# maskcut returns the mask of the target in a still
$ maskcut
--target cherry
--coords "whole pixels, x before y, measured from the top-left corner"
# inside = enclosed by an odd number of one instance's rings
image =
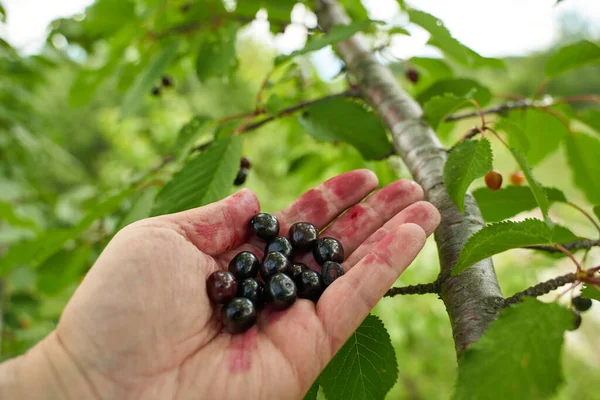
[[[293,262],[295,263],[292,263],[290,275],[291,275],[292,279],[296,280],[297,277],[303,272],[309,269],[307,265],[303,263],[297,262]]]
[[[172,87],[173,85],[173,81],[171,77],[166,75],[161,78],[161,83],[163,87]]]
[[[419,78],[419,73],[415,69],[409,68],[410,69],[406,70],[405,74],[408,80],[415,84],[418,82]]]
[[[300,298],[309,299],[316,302],[324,291],[325,287],[322,277],[318,272],[311,270],[307,270],[303,272],[294,280],[297,286],[298,296]]]
[[[291,242],[287,238],[282,236],[278,236],[272,240],[266,245],[264,253],[266,254],[270,252],[276,252],[280,253],[290,260],[293,256],[293,248]]]
[[[251,163],[249,159],[245,156],[240,159],[240,168],[244,168],[248,169],[251,167]]]
[[[502,176],[499,172],[495,170],[491,170],[485,175],[484,179],[486,184],[488,188],[492,190],[499,190],[502,184]]]
[[[573,306],[577,311],[584,312],[588,310],[592,307],[592,300],[588,298],[577,296],[572,299],[572,304]]]
[[[297,249],[301,251],[307,251],[311,249],[318,237],[318,231],[316,227],[312,224],[307,222],[297,222],[292,225],[289,230],[289,234],[290,240],[293,246]]]
[[[571,327],[566,330],[572,331],[577,330],[580,326],[582,322],[582,318],[579,312],[573,312],[573,323],[572,327]]]
[[[233,334],[245,332],[255,324],[257,317],[256,309],[251,301],[246,298],[235,298],[224,306],[221,311],[222,321],[226,330]]]
[[[158,87],[154,87],[153,89],[152,87],[151,94],[156,97],[157,97],[161,95],[161,89]]]
[[[510,182],[514,185],[518,186],[523,184],[525,180],[525,177],[523,172],[521,171],[516,171],[510,174]]]
[[[327,286],[331,285],[335,280],[344,275],[343,267],[338,262],[329,261],[323,264],[322,271],[322,277],[325,284]]]
[[[342,246],[340,242],[334,238],[328,237],[324,237],[316,240],[315,244],[313,248],[313,254],[316,260],[320,265],[324,265],[325,262],[330,261],[342,262],[344,259],[344,251]]]
[[[297,297],[297,289],[295,284],[290,277],[282,273],[277,273],[270,279],[266,285],[267,298],[276,310],[282,310],[291,306],[295,301]]]
[[[234,185],[236,186],[240,186],[244,184],[246,180],[248,173],[248,169],[246,168],[241,168],[236,176],[234,180]]]
[[[270,252],[265,255],[259,269],[260,274],[264,281],[266,282],[274,275],[278,273],[283,273],[288,274],[291,270],[291,264],[288,258],[286,258],[283,254],[276,252]]]
[[[257,276],[258,271],[260,263],[257,257],[252,253],[248,251],[244,251],[239,253],[230,261],[228,269],[230,273],[234,275],[237,280],[243,280],[247,278],[253,278]]]
[[[249,224],[250,228],[250,232],[265,240],[270,240],[274,238],[278,235],[280,227],[277,218],[273,215],[266,213],[259,213],[254,216],[251,220]]]
[[[259,281],[255,279],[249,278],[242,281],[238,286],[237,296],[240,297],[246,298],[252,301],[256,309],[260,309],[263,307],[265,300],[265,289],[263,284]]]
[[[207,282],[207,293],[209,297],[214,303],[221,304],[225,303],[235,298],[237,290],[237,282],[232,273],[225,271],[216,271],[209,275]]]

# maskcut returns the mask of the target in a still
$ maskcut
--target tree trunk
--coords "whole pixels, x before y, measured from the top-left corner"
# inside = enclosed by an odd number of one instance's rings
[[[503,302],[503,298],[491,259],[480,261],[457,277],[450,277],[450,273],[466,240],[484,225],[480,212],[472,196],[467,194],[464,215],[457,209],[450,198],[443,183],[443,169],[447,155],[434,132],[422,119],[422,110],[418,103],[403,90],[389,69],[378,62],[366,46],[364,39],[358,34],[336,46],[337,51],[345,63],[348,71],[357,79],[363,98],[380,114],[393,136],[394,151],[401,156],[417,182],[423,187],[427,199],[438,208],[442,216],[442,221],[435,233],[441,267],[440,278],[441,288],[440,295],[445,304],[451,322],[456,351],[459,356],[470,343],[474,342],[483,334],[490,322],[494,320]],[[336,25],[348,25],[351,21],[336,0],[320,0],[317,13],[320,26],[327,30]]]

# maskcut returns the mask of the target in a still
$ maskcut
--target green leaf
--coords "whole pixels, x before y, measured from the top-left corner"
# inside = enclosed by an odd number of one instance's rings
[[[452,59],[462,65],[471,68],[477,68],[486,67],[503,69],[505,66],[503,61],[498,59],[482,57],[471,49],[465,46],[453,37],[440,20],[430,14],[418,10],[410,9],[408,12],[410,21],[420,26],[429,32],[431,37],[428,43],[440,49],[447,57]]]
[[[0,2],[0,22],[5,23],[6,21],[6,12],[4,7]]]
[[[600,204],[600,181],[598,178],[600,175],[600,163],[598,159],[600,152],[600,139],[581,133],[575,133],[567,138],[566,142],[568,163],[569,163],[575,184],[582,190],[590,202],[596,204]]]
[[[437,130],[441,122],[443,122],[444,118],[453,112],[465,105],[470,104],[470,93],[464,97],[457,97],[452,94],[445,94],[441,96],[437,96],[432,98],[426,102],[423,108],[424,112],[424,118],[434,130]]]
[[[88,266],[91,253],[91,247],[80,245],[71,251],[63,250],[59,251],[45,261],[39,268],[37,272],[37,280],[36,285],[38,290],[43,293],[49,295],[55,295],[74,283],[76,283],[78,278]]]
[[[600,46],[587,40],[583,40],[563,47],[551,56],[546,63],[544,70],[545,76],[552,78],[564,72],[575,68],[579,68],[594,63],[600,63]]]
[[[490,224],[473,234],[461,250],[457,261],[451,275],[455,276],[458,275],[466,269],[475,263],[499,253],[512,249],[533,245],[552,244],[552,229],[542,221],[534,219],[527,219],[520,222],[508,221]]]
[[[594,109],[585,109],[577,114],[577,119],[578,119],[590,127],[600,136],[600,110]]]
[[[519,150],[511,147],[510,150],[526,178],[528,185],[543,215],[544,219],[549,226],[553,225],[548,215],[549,205],[548,198],[540,183],[533,176],[531,168],[525,158]]]
[[[518,148],[524,154],[531,165],[536,165],[548,156],[558,150],[560,143],[570,134],[569,129],[561,120],[554,115],[544,111],[536,109],[529,109],[512,112],[508,119],[502,119],[499,126],[509,132],[509,143],[511,147]],[[520,131],[510,124],[511,122],[520,128]],[[520,137],[524,134],[526,139]]]
[[[26,228],[37,229],[37,224],[32,220],[24,216],[20,215],[16,211],[12,203],[5,202],[0,200],[0,221],[3,220],[9,224],[15,227],[21,227]]]
[[[238,2],[235,11],[235,15],[246,15],[254,18],[257,12],[262,8],[268,11],[268,16],[270,20],[281,21],[289,21],[291,12],[297,0],[253,0],[251,1],[242,1]]]
[[[561,356],[564,332],[573,326],[573,313],[555,303],[543,303],[535,299],[525,298],[523,302],[504,309],[480,339],[471,345],[459,359],[459,374],[453,400],[475,399],[480,400],[517,399],[539,400],[552,398],[563,380],[561,368]]]
[[[397,27],[393,27],[386,32],[391,35],[398,34],[410,36],[410,32],[408,32],[405,28],[399,27],[395,26]]]
[[[152,87],[156,85],[164,71],[169,66],[176,56],[179,42],[175,40],[167,44],[163,49],[149,64],[145,69],[137,78],[124,97],[121,108],[121,118],[124,118],[135,112],[141,104],[142,100],[146,98],[151,91]]]
[[[380,319],[370,314],[340,350],[336,354],[319,377],[319,381],[328,400],[364,399],[373,400],[383,399],[396,381],[398,376],[398,368],[394,349],[388,333]]]
[[[207,32],[200,46],[196,60],[196,73],[198,78],[202,83],[213,77],[230,77],[237,68],[238,62],[236,52],[236,42],[239,24],[234,22],[231,22],[220,28],[218,32]]]
[[[495,191],[490,190],[486,187],[480,188],[474,191],[473,194],[481,211],[483,217],[486,222],[497,222],[514,216],[520,213],[534,209],[538,206],[537,202],[530,188],[526,186],[508,186]],[[566,202],[566,198],[562,192],[556,189],[550,188],[543,188],[546,194],[549,202]]]
[[[600,220],[600,205],[597,205],[593,207],[593,211],[595,214],[598,220]]]
[[[211,126],[212,118],[204,115],[196,115],[179,130],[174,149],[174,153],[175,159],[179,162],[186,158],[189,152],[197,140],[204,134],[206,134]]]
[[[492,169],[492,152],[490,143],[486,138],[478,141],[474,140],[466,140],[459,143],[449,155],[444,168],[444,182],[449,195],[460,211],[464,213],[464,207],[465,195],[469,186],[474,180],[483,176]]]
[[[140,192],[138,198],[133,203],[129,211],[120,222],[118,228],[119,230],[128,225],[139,220],[149,217],[158,191],[158,186],[150,186]]]
[[[429,81],[431,82],[439,80],[451,78],[453,76],[453,72],[451,68],[444,60],[436,58],[430,58],[414,57],[409,60],[407,64],[417,69],[421,76],[420,75],[419,84],[423,81]]]
[[[215,142],[196,157],[186,162],[182,169],[173,176],[172,180],[167,183],[156,197],[154,206],[152,210],[152,216],[174,213],[202,206],[219,200],[227,196],[230,190],[239,167],[242,142],[240,136],[233,136]]]
[[[275,64],[278,65],[294,57],[318,50],[330,45],[346,40],[356,33],[362,31],[366,30],[372,26],[377,21],[365,20],[358,21],[355,21],[348,25],[339,25],[335,26],[325,35],[310,36],[304,48],[294,51],[288,55],[283,55],[276,57]]]
[[[309,134],[318,140],[329,141],[344,141],[355,147],[365,159],[370,160],[384,158],[391,150],[391,145],[381,119],[374,113],[366,110],[363,106],[353,101],[336,98],[314,104],[305,109],[304,113],[298,118],[300,123]]]
[[[313,383],[313,384],[309,390],[304,397],[303,400],[316,400],[318,395],[319,389],[320,387],[318,379]]]
[[[449,79],[439,80],[418,94],[417,98],[416,98],[419,103],[424,104],[434,97],[446,94],[451,94],[457,97],[467,97],[476,100],[480,106],[485,106],[491,99],[492,95],[489,89],[483,86],[479,83],[471,79],[461,78],[457,78],[455,79]]]
[[[571,230],[563,226],[559,225],[554,225],[552,235],[552,242],[557,243],[565,243],[583,239],[574,234]],[[564,253],[559,253],[562,254]]]
[[[596,287],[585,284],[582,290],[581,294],[583,297],[592,299],[598,301],[600,301],[600,291]]]

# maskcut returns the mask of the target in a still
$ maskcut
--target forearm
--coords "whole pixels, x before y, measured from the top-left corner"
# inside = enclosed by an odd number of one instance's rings
[[[30,399],[34,400],[75,399],[93,399],[98,398],[87,381],[85,375],[60,344],[53,332],[24,355],[0,364],[0,399]]]

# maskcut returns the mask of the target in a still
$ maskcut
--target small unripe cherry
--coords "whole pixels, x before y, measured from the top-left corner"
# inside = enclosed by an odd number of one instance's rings
[[[510,181],[513,185],[517,185],[518,186],[523,184],[525,180],[525,177],[523,172],[521,171],[516,171],[510,174]]]
[[[418,82],[419,78],[419,74],[416,70],[411,68],[411,69],[406,70],[405,74],[408,80],[415,84]]]
[[[500,189],[503,180],[502,176],[499,172],[495,170],[491,170],[485,175],[484,179],[486,184],[488,188],[492,190],[496,190]]]

